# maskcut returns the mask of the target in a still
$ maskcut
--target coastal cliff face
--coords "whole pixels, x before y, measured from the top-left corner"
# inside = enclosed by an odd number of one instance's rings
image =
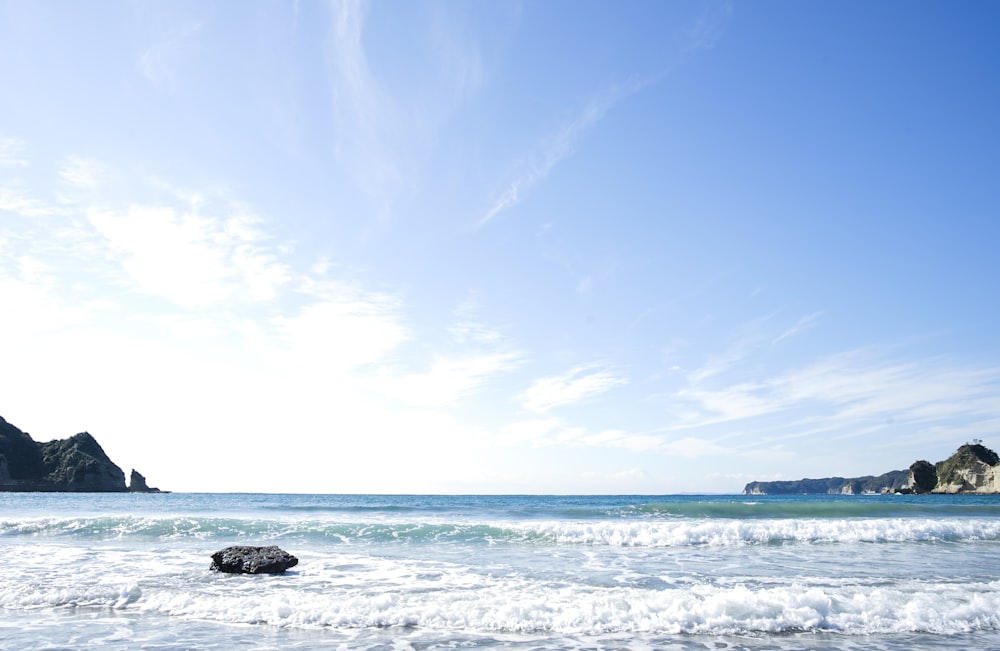
[[[67,439],[38,443],[27,434],[0,417],[0,491],[127,492],[124,473],[117,465],[113,463],[92,435],[86,432],[77,434]]]
[[[781,481],[749,482],[745,487],[743,493],[748,495],[801,494],[838,494],[849,495],[894,492],[904,488],[907,484],[910,475],[907,471],[899,470],[889,472],[879,476],[867,476],[854,478],[832,477],[828,478]]]
[[[929,492],[950,494],[961,493],[983,493],[987,494],[1000,493],[1000,457],[992,450],[978,443],[962,445],[951,457],[934,465],[935,485]],[[915,474],[911,465],[911,482],[915,492],[924,492],[919,489]]]
[[[984,494],[1000,494],[1000,457],[993,451],[977,442],[961,446],[949,459],[934,464],[921,460],[912,464],[908,470],[891,471],[882,475],[853,478],[838,477],[789,481],[751,482],[744,487],[743,495],[809,494],[935,493],[952,494],[961,493]]]
[[[124,472],[110,460],[104,451],[90,433],[83,432],[66,439],[41,444],[44,469],[46,473],[45,479],[70,491],[103,492],[126,491]]]

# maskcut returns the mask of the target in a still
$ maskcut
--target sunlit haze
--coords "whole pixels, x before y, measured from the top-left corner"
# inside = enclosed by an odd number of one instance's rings
[[[48,2],[0,1],[0,415],[41,442],[89,430],[125,472],[137,467],[153,485],[177,491],[440,493],[636,493],[737,492],[750,480],[879,474],[923,458],[938,462],[972,437],[1000,447],[1000,2],[898,2]]]

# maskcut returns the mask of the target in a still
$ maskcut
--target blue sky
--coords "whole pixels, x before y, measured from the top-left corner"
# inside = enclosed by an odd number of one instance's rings
[[[119,465],[139,468],[153,484],[181,491],[638,493],[739,492],[748,480],[874,474],[943,458],[972,437],[1000,447],[1000,314],[998,308],[1000,221],[1000,6],[992,2],[199,2],[0,2],[0,361],[0,415],[42,441],[90,430]]]

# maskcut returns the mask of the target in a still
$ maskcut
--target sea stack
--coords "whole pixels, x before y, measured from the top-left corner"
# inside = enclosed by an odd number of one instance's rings
[[[148,486],[145,477],[136,470],[132,468],[128,489],[131,492],[138,492],[157,493],[162,492],[157,488]]]

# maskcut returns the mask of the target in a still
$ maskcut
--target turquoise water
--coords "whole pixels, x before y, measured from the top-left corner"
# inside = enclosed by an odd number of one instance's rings
[[[477,648],[544,649],[883,649],[1000,648],[1000,496],[613,496],[427,496],[204,494],[4,494],[0,494],[0,552],[7,570],[0,586],[0,649],[154,648],[159,649],[291,648],[430,649]],[[230,544],[276,544],[299,557],[299,565],[282,576],[231,576],[208,571],[211,553]]]

